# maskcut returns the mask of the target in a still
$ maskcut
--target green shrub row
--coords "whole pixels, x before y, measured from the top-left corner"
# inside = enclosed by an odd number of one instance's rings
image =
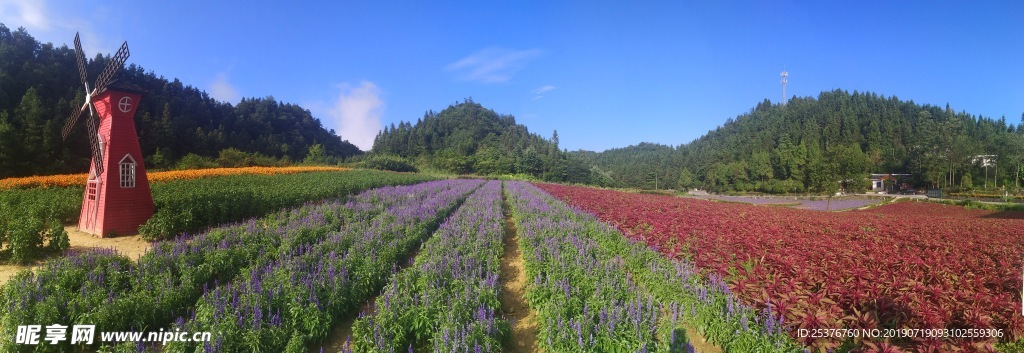
[[[284,208],[298,206],[308,201],[339,197],[362,190],[387,185],[402,185],[416,183],[434,179],[428,176],[365,170],[356,170],[344,172],[317,172],[280,175],[239,175],[158,183],[153,186],[154,199],[156,210],[155,215],[138,230],[143,238],[149,240],[169,239],[183,232],[193,232],[215,225],[260,215]]]

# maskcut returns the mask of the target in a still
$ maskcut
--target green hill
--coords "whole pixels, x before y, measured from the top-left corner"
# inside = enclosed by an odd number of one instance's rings
[[[164,167],[189,154],[216,158],[221,150],[232,148],[249,153],[301,161],[313,146],[319,144],[325,156],[341,158],[361,153],[357,148],[326,128],[307,110],[297,105],[278,102],[271,97],[244,99],[236,105],[217,101],[201,90],[184,84],[177,79],[169,80],[132,63],[115,76],[140,86],[148,91],[140,103],[135,119],[143,153],[151,166]],[[87,137],[81,123],[67,141],[61,141],[60,131],[71,112],[83,105],[84,91],[78,75],[74,49],[64,46],[56,47],[49,43],[41,44],[22,28],[14,31],[0,23],[0,177],[81,172],[87,170],[90,157]],[[86,63],[92,75],[98,75],[110,58],[98,55]]]
[[[371,153],[377,155],[396,155],[406,159],[421,167],[427,167],[453,173],[487,175],[523,174],[549,181],[601,184],[601,175],[593,170],[580,158],[559,150],[557,130],[549,140],[531,132],[523,125],[517,124],[513,116],[499,114],[468,99],[460,103],[453,104],[438,113],[429,111],[414,124],[405,122],[387,127],[376,137]]]
[[[912,182],[920,187],[975,188],[984,187],[986,178],[989,188],[999,187],[1016,188],[1020,186],[1024,156],[1024,128],[1008,124],[1005,117],[994,119],[953,111],[949,106],[942,108],[873,94],[835,90],[812,97],[795,98],[784,105],[764,101],[747,113],[739,116],[694,141],[675,147],[648,143],[600,152],[577,151],[572,153],[605,170],[622,186],[653,188],[655,180],[659,180],[661,188],[681,188],[700,187],[716,191],[813,192],[830,191],[839,186],[838,181],[845,180],[844,187],[855,190],[865,187],[863,183],[869,173],[904,173],[912,175]],[[975,156],[995,155],[987,170]]]

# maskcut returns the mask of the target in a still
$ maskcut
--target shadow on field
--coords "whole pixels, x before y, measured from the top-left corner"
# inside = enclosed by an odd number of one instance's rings
[[[1013,219],[1024,220],[1024,212],[1012,211],[1002,211],[983,216],[980,218],[1006,219]]]

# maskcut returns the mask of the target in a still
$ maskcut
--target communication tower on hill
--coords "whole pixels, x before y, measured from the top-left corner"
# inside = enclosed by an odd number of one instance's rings
[[[786,93],[786,85],[788,81],[788,71],[784,71],[780,73],[781,77],[782,91],[782,104],[785,105],[787,100]]]

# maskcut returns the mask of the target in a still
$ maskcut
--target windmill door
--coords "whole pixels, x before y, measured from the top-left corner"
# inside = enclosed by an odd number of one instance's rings
[[[95,229],[98,211],[99,179],[94,179],[88,180],[85,193],[84,209],[82,211],[82,218],[80,221],[80,228],[87,229]]]

